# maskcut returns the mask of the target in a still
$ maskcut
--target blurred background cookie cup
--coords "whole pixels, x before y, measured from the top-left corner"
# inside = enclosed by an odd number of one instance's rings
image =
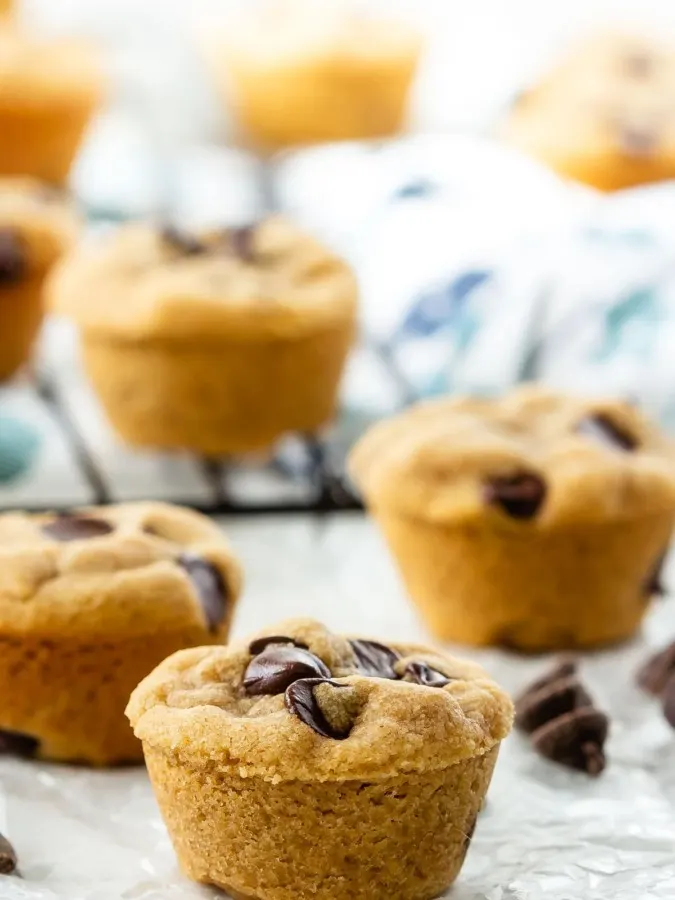
[[[422,37],[408,24],[373,15],[336,0],[319,4],[306,0],[273,0],[245,13],[205,41],[205,54],[221,95],[244,142],[264,151],[331,141],[379,138],[394,135],[405,127],[411,89],[423,47]]]
[[[54,184],[64,184],[86,128],[103,95],[104,83],[98,57],[90,45],[80,40],[44,38],[26,32],[11,20],[0,23],[0,175],[29,175]]]
[[[65,195],[34,179],[5,177],[0,176],[0,381],[9,378],[28,360],[43,318],[43,284],[46,276],[57,259],[73,245],[79,233],[81,223],[73,205]]]
[[[49,291],[53,310],[72,317],[81,330],[84,367],[116,431],[133,445],[191,450],[213,456],[266,449],[286,432],[314,432],[331,420],[335,411],[339,381],[356,329],[356,283],[348,266],[283,218],[270,218],[254,227],[186,236],[142,225],[130,225],[66,260],[51,280]]]

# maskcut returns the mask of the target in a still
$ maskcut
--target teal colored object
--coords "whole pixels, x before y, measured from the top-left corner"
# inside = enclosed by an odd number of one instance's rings
[[[658,333],[658,325],[662,317],[655,291],[651,288],[645,288],[631,293],[617,301],[613,307],[606,312],[604,319],[603,339],[596,352],[596,358],[600,363],[609,360],[621,351],[636,355],[643,360],[648,360]]]
[[[28,471],[32,466],[40,446],[40,437],[35,428],[18,419],[0,416],[0,484],[11,482]]]

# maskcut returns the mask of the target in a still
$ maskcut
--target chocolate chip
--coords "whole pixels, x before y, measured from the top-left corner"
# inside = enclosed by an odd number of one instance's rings
[[[603,749],[608,732],[608,717],[603,713],[590,707],[584,707],[565,714],[547,723],[533,733],[532,740],[534,747],[540,754],[556,763],[594,775],[600,774],[605,767],[606,762]]]
[[[529,684],[525,691],[521,694],[521,698],[527,694],[536,693],[541,689],[576,674],[577,670],[577,662],[573,659],[565,657],[558,660],[552,669]]]
[[[337,689],[345,686],[324,678],[309,678],[296,681],[287,688],[285,694],[285,704],[288,710],[321,736],[337,740],[341,740],[348,737],[350,730],[338,730],[329,723],[322,711],[314,695],[314,688],[321,684],[329,684]]]
[[[406,666],[402,680],[424,686],[431,687],[440,688],[448,684],[453,680],[438,670],[423,662],[411,661]]]
[[[36,756],[39,746],[39,741],[30,735],[14,731],[0,729],[0,754],[6,754],[29,758]]]
[[[511,517],[517,519],[531,519],[536,515],[545,501],[547,490],[545,482],[539,476],[529,473],[520,473],[509,476],[493,478],[485,485],[484,494],[486,500],[489,504],[498,506]]]
[[[75,514],[62,514],[50,522],[42,526],[42,532],[49,537],[62,542],[90,539],[107,535],[114,531],[113,525],[102,519]]]
[[[18,862],[16,853],[12,845],[4,835],[0,834],[0,874],[5,875],[9,875],[15,872]]]
[[[635,126],[631,125],[625,125],[620,128],[618,138],[621,149],[625,154],[632,156],[651,156],[655,151],[659,142],[659,134],[655,128]]]
[[[256,225],[248,225],[230,229],[228,232],[230,242],[230,246],[234,254],[240,259],[247,262],[252,262],[255,258],[255,249],[254,242],[256,231]]]
[[[599,413],[584,418],[577,426],[577,432],[608,447],[617,448],[628,452],[636,449],[639,444],[638,440],[626,430],[620,427],[605,414]]]
[[[331,672],[322,660],[307,650],[298,647],[278,644],[269,646],[252,659],[246,670],[243,681],[243,688],[247,695],[274,695],[282,693],[294,682],[302,679],[330,678]]]
[[[16,230],[10,227],[1,227],[0,232],[0,286],[7,286],[12,285],[20,281],[24,275],[27,267],[26,248],[20,236]]]
[[[360,674],[370,677],[376,677],[388,679],[397,679],[398,677],[393,667],[394,663],[399,659],[399,654],[389,647],[378,642],[366,640],[351,640],[349,642],[356,659],[356,666]]]
[[[548,722],[576,709],[593,705],[590,696],[574,675],[534,691],[527,691],[517,699],[515,704],[516,714],[515,724],[521,731],[530,734]]]
[[[304,649],[308,649],[308,645],[294,638],[287,636],[274,635],[259,638],[252,641],[249,646],[249,654],[256,655],[260,653],[270,644],[289,644]]]
[[[182,255],[187,256],[199,255],[207,251],[207,245],[195,237],[178,229],[179,228],[169,225],[161,229],[161,237],[163,241],[170,245],[171,248]]]
[[[636,51],[625,55],[623,62],[623,67],[626,74],[632,77],[641,78],[650,75],[656,69],[656,60],[653,55],[645,51]]]
[[[675,673],[675,641],[650,657],[638,671],[636,678],[638,685],[647,692],[655,696],[660,696]]]
[[[662,696],[662,707],[664,716],[666,720],[672,728],[675,728],[675,677],[671,677],[666,684]]]
[[[178,565],[186,571],[198,595],[210,630],[215,631],[225,618],[227,607],[228,593],[220,571],[209,561],[195,554],[189,553],[182,553],[177,560]]]

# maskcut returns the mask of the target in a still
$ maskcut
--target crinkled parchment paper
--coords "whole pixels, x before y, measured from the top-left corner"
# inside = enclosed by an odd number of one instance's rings
[[[648,622],[645,637],[632,645],[582,659],[581,673],[600,706],[613,716],[607,770],[598,780],[567,771],[536,757],[523,737],[514,734],[504,745],[486,807],[481,816],[466,864],[452,894],[453,900],[663,900],[675,897],[675,733],[664,723],[657,705],[634,687],[634,672],[651,646],[675,635],[675,601],[666,599],[657,605]],[[191,900],[224,895],[192,885],[180,875],[143,769],[102,772],[4,759],[0,760],[0,831],[9,836],[19,853],[21,878],[0,876],[0,898],[11,900]],[[236,523],[228,528],[249,572],[249,589],[240,609],[236,632],[243,635],[264,623],[290,615],[313,614],[335,628],[381,636],[427,639],[411,607],[404,601],[385,552],[372,527],[360,517],[344,515],[334,521],[283,518]],[[489,652],[471,654],[508,688],[516,690],[541,671],[550,661]]]

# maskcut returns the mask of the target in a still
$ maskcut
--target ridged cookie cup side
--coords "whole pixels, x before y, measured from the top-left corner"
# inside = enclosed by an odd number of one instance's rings
[[[136,446],[188,449],[212,456],[246,453],[267,448],[288,432],[316,432],[334,418],[341,375],[355,336],[355,322],[348,320],[309,335],[287,340],[207,340],[187,342],[154,340],[125,341],[85,332],[82,337],[84,367],[114,429],[127,442]]]
[[[249,642],[183,651],[164,661],[132,694],[127,713],[142,744],[156,795],[183,869],[195,880],[218,885],[236,896],[275,900],[303,898],[424,900],[438,895],[458,875],[495,762],[499,745],[510,729],[513,709],[508,698],[478,667],[416,645],[388,644],[334,635],[312,620],[294,620],[276,625]],[[306,681],[307,670],[322,673],[318,679]]]
[[[45,759],[82,762],[100,766],[142,760],[142,750],[123,714],[133,687],[162,659],[183,647],[226,641],[242,583],[240,570],[225,539],[208,520],[192,512],[161,504],[129,504],[116,507],[89,508],[67,516],[8,514],[0,518],[0,687],[5,697],[0,714],[0,728],[10,746],[27,744],[34,755]]]
[[[353,780],[321,782],[287,781],[272,783],[258,777],[242,778],[234,773],[222,774],[203,768],[193,768],[145,743],[146,762],[154,791],[183,871],[195,881],[217,885],[233,897],[256,900],[433,900],[456,879],[464,860],[497,757],[497,748],[443,769],[369,781]]]
[[[675,518],[675,465],[672,444],[636,410],[618,401],[582,400],[527,386],[498,401],[460,398],[423,404],[372,428],[353,450],[349,468],[389,546],[408,593],[437,638],[477,645],[499,644],[528,651],[602,646],[629,638],[638,629],[657,585],[658,565],[668,547]]]

